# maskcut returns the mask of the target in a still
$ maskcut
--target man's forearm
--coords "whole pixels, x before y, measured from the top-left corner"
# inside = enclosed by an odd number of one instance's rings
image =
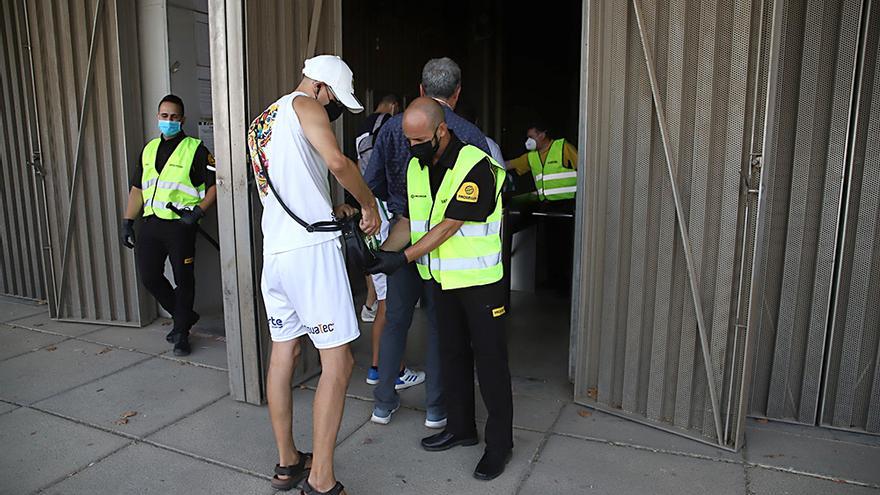
[[[367,186],[356,165],[346,158],[346,165],[338,167],[331,168],[332,173],[344,188],[350,192],[362,207],[375,207],[375,198],[373,194]]]
[[[404,253],[409,263],[422,257],[442,244],[456,233],[460,228],[464,222],[459,220],[445,219],[433,228],[415,244],[406,249]]]
[[[143,203],[142,189],[135,187],[131,187],[127,204],[123,218],[132,220],[140,216]]]
[[[198,205],[201,210],[206,212],[210,208],[211,208],[216,201],[216,196],[217,194],[215,185],[208,188],[204,199]]]

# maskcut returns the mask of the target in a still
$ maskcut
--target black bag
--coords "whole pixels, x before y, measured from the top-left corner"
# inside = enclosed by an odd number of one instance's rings
[[[367,244],[364,233],[360,228],[361,215],[359,213],[338,221],[340,222],[346,253],[346,258],[352,261],[355,265],[361,269],[371,266],[376,260],[374,252]]]
[[[342,219],[327,221],[320,221],[310,224],[305,221],[292,212],[283,201],[269,178],[267,168],[264,173],[268,186],[286,213],[295,221],[309,232],[330,232],[341,231],[347,258],[361,269],[368,267],[375,261],[375,256],[366,242],[364,233],[360,228],[360,213]]]

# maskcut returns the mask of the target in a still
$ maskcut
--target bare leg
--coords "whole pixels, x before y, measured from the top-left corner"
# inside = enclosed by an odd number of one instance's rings
[[[372,308],[373,304],[377,301],[377,296],[374,283],[371,275],[366,275],[365,278],[366,282],[367,294],[365,304],[368,308]]]
[[[319,491],[327,491],[335,486],[336,480],[333,468],[333,457],[344,408],[345,395],[352,371],[353,360],[348,343],[338,347],[320,350],[322,371],[315,396],[313,411],[313,464],[308,481],[311,486]]]
[[[376,316],[372,326],[372,334],[371,338],[372,348],[372,367],[378,367],[379,359],[379,350],[381,337],[386,321],[386,305],[384,300],[380,300],[378,306]]]
[[[300,337],[291,341],[283,342],[273,342],[267,379],[267,395],[271,422],[279,455],[279,464],[283,467],[299,463],[299,456],[294,442],[292,429],[293,417],[293,409],[291,383],[294,370],[301,352]]]

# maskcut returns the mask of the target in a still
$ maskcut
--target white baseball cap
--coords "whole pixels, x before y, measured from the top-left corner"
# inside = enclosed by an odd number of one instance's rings
[[[302,73],[308,78],[327,84],[341,103],[354,113],[362,112],[364,108],[354,94],[353,81],[353,74],[350,68],[339,56],[331,55],[319,55],[305,61]]]

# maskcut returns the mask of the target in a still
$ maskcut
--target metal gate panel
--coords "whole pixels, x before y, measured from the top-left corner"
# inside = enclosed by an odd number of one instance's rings
[[[76,1],[27,2],[27,16],[32,50],[37,114],[41,117],[39,133],[46,182],[50,236],[55,242],[52,258],[56,280],[57,318],[125,325],[140,325],[152,304],[137,283],[132,252],[123,248],[117,239],[118,222],[127,200],[128,190],[128,168],[138,157],[141,146],[140,119],[132,119],[131,115],[140,115],[134,11],[126,8],[118,9],[116,0],[80,0]]]
[[[577,324],[580,328],[575,393],[578,402],[728,448],[738,446],[743,345],[735,345],[736,300],[740,270],[745,202],[740,199],[740,170],[748,161],[747,126],[751,126],[757,47],[761,37],[752,1],[717,3],[688,0],[619,2],[585,1],[587,66],[582,147],[585,173],[578,194],[582,228],[580,278],[586,282],[578,294]],[[694,306],[699,302],[703,310],[699,318]],[[683,241],[683,226],[690,233]],[[722,424],[734,424],[727,432]]]
[[[880,138],[880,76],[876,73],[880,65],[880,8],[875,1],[866,1],[862,42],[863,56],[855,108],[853,140],[843,232],[843,249],[838,277],[839,283],[832,326],[822,416],[822,425],[880,434]]]
[[[764,243],[756,248],[767,253],[766,263],[760,267],[758,307],[761,317],[756,328],[759,342],[753,376],[750,414],[810,424],[816,423],[836,251],[852,92],[859,27],[861,0],[781,1],[780,43],[778,49],[779,78],[770,82],[775,104],[767,121],[774,123],[767,130],[767,147],[764,151],[764,188],[767,192],[763,227],[767,233]]]
[[[40,192],[35,174],[32,137],[29,116],[32,111],[32,93],[27,48],[27,34],[19,0],[1,0],[0,5],[0,90],[0,187],[0,218],[4,218],[0,230],[0,294],[43,300],[48,297],[43,273],[43,243],[41,237],[41,207]]]

